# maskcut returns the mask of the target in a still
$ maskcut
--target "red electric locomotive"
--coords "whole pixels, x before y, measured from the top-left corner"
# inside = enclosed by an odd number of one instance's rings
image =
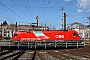
[[[49,30],[47,31],[36,31],[22,32],[18,31],[14,33],[14,35],[12,37],[12,41],[79,41],[80,39],[80,37],[76,31],[74,30],[63,31],[57,30]]]

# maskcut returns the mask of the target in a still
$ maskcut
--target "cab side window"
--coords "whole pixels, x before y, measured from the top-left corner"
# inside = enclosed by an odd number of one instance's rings
[[[14,34],[14,37],[18,35],[16,34]]]
[[[76,33],[74,33],[74,36],[80,36]]]

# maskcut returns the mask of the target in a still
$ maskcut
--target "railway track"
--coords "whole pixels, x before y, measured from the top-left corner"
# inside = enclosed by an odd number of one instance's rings
[[[29,59],[30,60],[34,60],[35,59],[36,51],[35,52],[30,54],[31,56],[32,57],[28,57],[29,52],[28,55],[26,51],[25,53],[25,50],[21,50],[23,51],[6,51],[2,52],[4,51],[0,52],[0,60],[25,60]]]
[[[0,56],[0,60],[6,60],[4,59],[10,60],[8,59],[12,60],[16,60],[24,53],[26,52],[24,51],[15,52],[13,51],[9,51],[5,52],[2,52],[2,55]]]
[[[90,51],[86,49],[87,50],[86,53],[85,51],[81,51],[85,53],[83,53],[80,52],[82,48],[78,48],[80,49],[71,49],[57,50],[42,50],[44,51],[36,50],[25,50],[27,51],[23,50],[12,50],[14,51],[10,50],[7,50],[3,51],[5,50],[0,51],[0,60],[90,60],[90,54],[88,54],[87,51],[88,51],[89,52],[90,52]],[[89,48],[88,46],[87,48]]]
[[[36,50],[32,52],[21,50],[23,51],[18,51],[20,50],[16,51],[5,51],[3,52],[2,50],[1,54],[3,55],[0,55],[0,60],[57,60],[57,58],[56,58],[51,55],[49,55],[46,51],[45,53],[43,52],[40,53],[40,51],[36,51]]]
[[[67,53],[67,55],[71,56],[72,57],[80,59],[81,58],[82,59],[90,60],[90,46],[85,47],[84,49],[83,48],[79,48],[79,49],[68,49],[68,50],[60,50],[61,52],[63,52],[63,53]],[[66,54],[65,54],[66,55]]]
[[[47,60],[40,54],[37,50],[37,55],[39,56],[41,60]]]
[[[69,53],[60,51],[54,52],[56,51],[47,51],[49,54],[59,59],[60,60],[90,60],[89,58],[87,58],[80,56]]]

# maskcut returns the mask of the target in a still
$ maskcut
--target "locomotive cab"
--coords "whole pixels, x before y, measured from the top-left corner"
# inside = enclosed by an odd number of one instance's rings
[[[80,36],[79,35],[76,31],[73,30],[69,33],[72,33],[72,40],[80,40]]]
[[[12,41],[17,40],[17,34],[16,33],[12,35],[12,40],[14,40]]]
[[[12,35],[12,41],[17,42],[19,39],[19,34],[20,33],[16,32]]]
[[[12,35],[15,37],[17,37],[17,34]]]
[[[77,33],[73,33],[74,39],[75,40],[80,39],[79,35]]]

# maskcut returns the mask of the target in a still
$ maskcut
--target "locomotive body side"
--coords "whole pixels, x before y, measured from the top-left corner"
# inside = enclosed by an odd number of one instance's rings
[[[67,41],[76,40],[74,41],[80,40],[80,38],[77,32],[73,30],[65,31],[55,31],[51,30],[53,31],[37,31],[23,32],[15,32],[12,38],[12,41],[40,41],[38,40],[43,41],[45,40],[46,41],[55,41],[53,40],[58,41]]]

